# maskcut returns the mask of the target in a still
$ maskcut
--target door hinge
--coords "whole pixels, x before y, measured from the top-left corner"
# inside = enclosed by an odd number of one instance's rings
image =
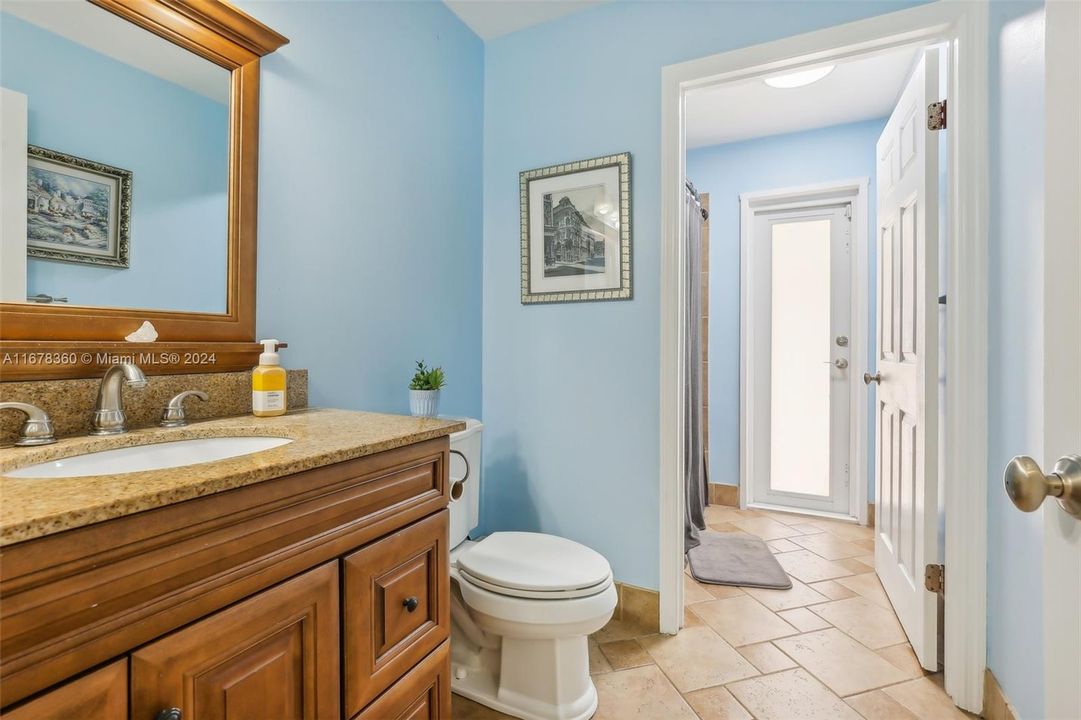
[[[947,100],[935,102],[928,105],[927,114],[927,128],[931,131],[937,131],[947,128]]]
[[[944,594],[945,576],[945,570],[944,565],[938,564],[927,564],[925,571],[925,590],[939,594]]]
[[[847,219],[851,220],[852,216],[852,204],[847,204],[844,209],[844,214]]]

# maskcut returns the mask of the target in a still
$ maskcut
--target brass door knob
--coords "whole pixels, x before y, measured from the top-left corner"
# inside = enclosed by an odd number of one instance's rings
[[[1081,519],[1081,455],[1067,455],[1059,459],[1050,475],[1045,475],[1035,460],[1027,456],[1016,456],[1007,465],[1004,474],[1004,483],[1007,494],[1019,510],[1031,512],[1039,508],[1047,496],[1054,497],[1066,512]]]
[[[863,380],[866,385],[870,385],[872,382],[880,384],[882,379],[881,373],[877,372],[873,375],[867,372],[865,372],[863,376]]]

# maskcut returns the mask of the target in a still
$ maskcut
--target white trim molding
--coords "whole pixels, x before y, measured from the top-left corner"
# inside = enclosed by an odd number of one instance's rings
[[[866,432],[868,417],[865,389],[861,379],[866,366],[867,352],[869,285],[868,260],[868,206],[869,178],[860,178],[797,187],[741,194],[740,231],[740,467],[739,476],[740,507],[767,505],[753,500],[752,485],[755,475],[753,458],[756,379],[755,368],[760,366],[750,333],[756,322],[753,304],[751,236],[755,212],[808,209],[829,205],[850,204],[852,228],[850,264],[851,310],[850,318],[849,413],[850,453],[849,513],[845,515],[827,512],[814,513],[826,517],[836,517],[866,524],[868,496]]]
[[[988,322],[987,176],[988,48],[986,0],[974,2],[938,2],[662,68],[661,82],[661,207],[662,233],[660,299],[660,630],[674,634],[682,624],[684,490],[682,481],[683,405],[683,320],[686,314],[682,273],[686,239],[681,220],[685,166],[685,95],[692,90],[910,46],[946,43],[949,49],[948,264],[947,374],[944,458],[945,465],[946,561],[950,578],[946,594],[945,645],[946,690],[960,707],[977,713],[981,710],[986,653],[987,373]]]

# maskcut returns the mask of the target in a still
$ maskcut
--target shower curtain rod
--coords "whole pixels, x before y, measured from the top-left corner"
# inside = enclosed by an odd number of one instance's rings
[[[703,220],[708,220],[709,216],[709,211],[705,208],[701,206],[701,200],[700,195],[692,183],[689,179],[685,179],[685,188],[699,204]]]

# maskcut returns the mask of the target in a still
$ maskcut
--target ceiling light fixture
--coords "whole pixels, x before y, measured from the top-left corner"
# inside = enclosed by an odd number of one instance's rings
[[[765,78],[764,79],[765,84],[775,88],[788,89],[806,86],[824,78],[832,72],[835,67],[833,64]]]

